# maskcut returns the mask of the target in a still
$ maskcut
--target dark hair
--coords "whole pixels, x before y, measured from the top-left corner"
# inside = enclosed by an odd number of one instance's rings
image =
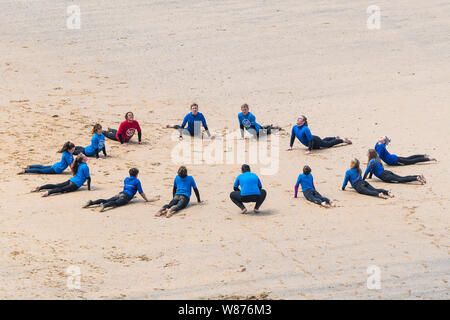
[[[131,168],[129,171],[129,175],[132,177],[136,177],[138,175],[139,171],[137,168]]]
[[[304,120],[304,125],[307,126],[308,126],[308,124],[307,117],[305,115],[301,115],[301,116]]]
[[[73,163],[71,170],[73,175],[75,176],[78,170],[80,164],[81,164],[84,157],[84,154],[82,153],[80,153],[76,158]]]
[[[305,175],[309,175],[311,172],[311,168],[307,165],[306,164],[303,168],[303,172]]]
[[[130,112],[134,117],[134,113],[130,111],[126,112],[125,116],[125,120],[128,120],[127,116]]]
[[[243,164],[241,168],[242,173],[249,172],[251,172],[250,167],[249,165],[245,164]]]
[[[249,109],[249,107],[247,103],[243,103],[245,104],[241,105],[241,108],[245,107],[245,108]]]
[[[377,151],[374,149],[370,149],[368,150],[369,154],[368,159],[369,163],[372,159],[375,159],[376,162],[379,162],[380,161],[379,158]]]
[[[93,134],[96,133],[97,130],[102,129],[102,126],[101,125],[97,123],[97,124],[94,125],[92,131]]]
[[[67,151],[75,147],[75,146],[72,142],[68,141],[66,142],[65,142],[63,146],[58,152],[58,153],[62,153]]]
[[[195,106],[199,107],[198,106],[198,104],[196,103],[192,103],[190,107],[191,109]]]
[[[178,170],[178,174],[181,178],[185,178],[187,175],[187,168],[185,166],[181,166]]]

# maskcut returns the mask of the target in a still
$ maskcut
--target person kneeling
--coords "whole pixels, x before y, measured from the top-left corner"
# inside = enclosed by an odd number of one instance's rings
[[[234,191],[230,193],[230,197],[233,202],[242,210],[240,214],[245,214],[247,210],[243,203],[255,202],[254,213],[260,213],[259,209],[266,197],[267,193],[262,187],[261,182],[257,175],[250,171],[250,166],[246,164],[243,164],[241,169],[242,173],[236,178],[234,185]],[[241,186],[241,189],[238,187]]]

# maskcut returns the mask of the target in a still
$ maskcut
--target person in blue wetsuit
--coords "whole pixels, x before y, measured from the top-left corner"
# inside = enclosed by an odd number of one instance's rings
[[[200,195],[195,181],[192,176],[188,176],[187,172],[187,168],[185,166],[181,166],[178,171],[177,175],[174,180],[173,189],[173,199],[167,204],[162,207],[156,214],[156,216],[161,216],[165,214],[167,218],[171,217],[175,213],[185,208],[188,204],[190,200],[191,193],[191,189],[193,189],[197,199],[198,203],[201,203]]]
[[[245,214],[247,210],[243,203],[255,202],[254,213],[260,213],[259,209],[266,197],[267,193],[262,187],[261,181],[257,175],[251,172],[249,165],[243,164],[241,168],[241,174],[237,176],[233,187],[234,191],[230,193],[230,198],[241,210],[241,214]]]
[[[371,179],[373,174],[380,179],[385,182],[392,183],[404,183],[417,181],[422,184],[426,184],[426,178],[422,175],[412,175],[403,177],[395,174],[389,170],[385,170],[378,155],[376,150],[370,148],[367,155],[368,157],[368,165],[364,174],[363,181],[367,178]]]
[[[185,116],[181,125],[167,125],[166,128],[173,128],[178,130],[180,135],[179,138],[183,140],[183,134],[189,135],[192,137],[201,137],[201,127],[203,126],[204,129],[209,138],[214,139],[214,136],[212,136],[208,128],[205,117],[202,113],[198,112],[199,108],[197,104],[195,102],[190,106],[191,112]]]
[[[436,159],[429,156],[430,155],[422,154],[414,155],[407,157],[400,157],[394,154],[389,153],[386,147],[392,141],[386,136],[384,136],[379,138],[378,142],[376,143],[375,148],[380,158],[387,164],[392,166],[403,165],[410,165],[421,162],[436,161]]]
[[[75,160],[71,168],[73,177],[65,182],[57,184],[48,184],[35,188],[30,192],[38,192],[42,190],[49,190],[42,194],[42,197],[46,197],[52,194],[61,193],[67,193],[72,192],[77,190],[87,181],[88,190],[91,190],[91,181],[90,172],[86,162],[87,162],[87,157],[83,154],[79,154]]]
[[[299,174],[294,190],[294,197],[297,198],[298,193],[299,185],[301,185],[303,194],[306,199],[310,201],[320,205],[327,208],[334,206],[334,203],[327,198],[322,196],[316,191],[311,172],[311,168],[308,166],[304,166],[302,174]]]
[[[382,198],[386,199],[389,197],[393,197],[393,194],[389,191],[382,189],[378,189],[373,187],[366,181],[362,179],[361,174],[360,163],[358,159],[353,159],[350,164],[350,169],[346,171],[345,178],[342,186],[342,190],[344,191],[349,181],[351,185],[358,193]]]
[[[105,144],[105,137],[103,134],[102,126],[99,124],[95,124],[92,131],[93,135],[91,139],[91,144],[88,146],[84,148],[80,146],[76,146],[73,154],[76,155],[82,153],[89,157],[93,157],[95,156],[98,160],[99,158],[99,152],[102,151],[105,157],[107,156]]]
[[[28,166],[18,173],[19,174],[33,173],[34,174],[60,174],[68,167],[73,163],[73,153],[75,150],[75,145],[68,140],[58,152],[62,154],[61,161],[54,164],[46,166],[42,165],[30,165]]]
[[[319,137],[311,134],[311,132],[308,126],[308,122],[306,116],[302,115],[297,120],[297,124],[292,127],[291,133],[290,146],[287,151],[293,150],[293,145],[296,138],[304,145],[308,147],[306,154],[310,154],[313,149],[329,148],[342,143],[349,144],[353,143],[347,138],[342,139],[338,136],[334,137],[327,137],[322,139]]]
[[[266,126],[262,126],[256,122],[256,118],[250,111],[249,113],[249,108],[248,104],[243,104],[241,107],[241,113],[238,114],[238,119],[240,127],[241,133],[241,138],[244,138],[244,129],[251,133],[255,138],[259,138],[260,132],[268,135],[272,133],[272,130],[282,130],[282,128],[275,126],[270,125]]]
[[[125,205],[136,196],[135,195],[138,191],[141,196],[146,202],[152,202],[158,200],[158,198],[148,200],[142,189],[141,183],[138,177],[139,171],[136,167],[129,170],[129,177],[124,179],[124,186],[123,191],[115,196],[108,199],[89,200],[82,208],[87,208],[96,205],[100,205],[100,212],[104,212],[105,208],[112,207],[117,207]]]

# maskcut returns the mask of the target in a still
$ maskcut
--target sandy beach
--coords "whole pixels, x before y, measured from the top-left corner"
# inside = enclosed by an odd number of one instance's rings
[[[380,30],[367,28],[369,1],[248,0],[124,1],[12,1],[0,0],[0,116],[1,120],[0,189],[0,299],[225,299],[229,298],[290,299],[446,299],[450,298],[449,181],[450,66],[449,3],[442,0],[377,1],[381,14]],[[173,180],[180,164],[173,161],[172,153],[178,144],[175,130],[162,128],[168,124],[180,124],[191,103],[196,102],[216,137],[239,129],[237,118],[242,103],[247,103],[259,123],[281,126],[275,174],[261,174],[266,163],[250,163],[268,193],[260,214],[241,215],[229,197],[242,163],[186,163],[190,175],[195,178],[204,204],[197,204],[193,194],[189,207],[170,219],[154,217],[154,213],[171,199]],[[143,144],[138,145],[136,136],[128,146],[107,139],[108,158],[88,160],[94,189],[42,198],[29,190],[38,185],[63,182],[71,177],[68,170],[62,175],[15,175],[23,167],[30,164],[52,164],[60,160],[59,148],[68,140],[83,146],[89,145],[93,123],[117,129],[126,111],[133,111],[142,129]],[[340,190],[351,159],[357,156],[365,170],[367,152],[383,134],[393,138],[388,150],[402,156],[423,153],[436,157],[439,161],[389,169],[400,175],[425,174],[428,184],[387,184],[374,177],[372,185],[392,190],[396,198],[385,200],[361,195],[350,189]],[[138,196],[128,205],[101,213],[94,209],[80,209],[87,200],[110,197],[121,191],[130,167],[139,167],[141,184],[148,197],[159,195],[161,200],[147,204]],[[288,152],[291,128],[299,115],[306,114],[312,132],[322,137],[338,135],[350,138],[354,144],[305,154],[306,148],[296,141],[293,151]],[[336,208],[325,209],[293,195],[296,179],[305,164],[311,166],[318,191],[338,203]],[[77,4],[81,11],[80,29],[67,29],[67,5]],[[381,289],[367,289],[368,266],[378,266],[381,272]],[[75,266],[80,271],[81,288],[68,288],[68,268]]]

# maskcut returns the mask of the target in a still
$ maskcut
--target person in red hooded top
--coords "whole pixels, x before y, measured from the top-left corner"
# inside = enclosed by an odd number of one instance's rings
[[[134,120],[134,116],[133,112],[129,111],[125,115],[126,120],[121,123],[118,130],[112,129],[109,127],[107,131],[103,131],[104,136],[112,140],[119,141],[121,144],[126,143],[133,137],[136,130],[138,133],[138,141],[141,145],[142,132],[140,127],[138,121]]]

